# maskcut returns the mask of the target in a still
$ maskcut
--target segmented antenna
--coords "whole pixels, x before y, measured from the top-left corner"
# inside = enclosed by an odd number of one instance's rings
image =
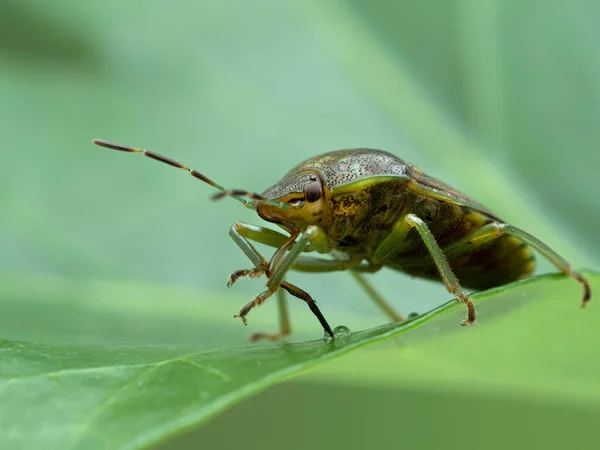
[[[272,200],[267,199],[261,195],[251,192],[243,190],[233,189],[227,189],[223,191],[212,196],[212,200],[217,200],[226,197],[232,197],[236,198],[241,197],[248,197],[256,202],[277,207],[281,209],[288,209],[291,207],[287,203],[279,202]]]
[[[239,201],[247,207],[251,209],[255,209],[255,204],[260,203],[267,204],[284,209],[288,209],[289,205],[279,202],[267,199],[260,195],[248,191],[227,189],[197,171],[186,166],[174,160],[148,150],[140,149],[126,145],[100,139],[94,139],[93,143],[102,147],[115,150],[132,153],[140,153],[148,157],[169,165],[186,171],[194,177],[201,180],[217,189],[221,192],[213,196],[213,199],[219,199],[225,197],[231,197]],[[247,201],[241,197],[248,197],[254,201]]]

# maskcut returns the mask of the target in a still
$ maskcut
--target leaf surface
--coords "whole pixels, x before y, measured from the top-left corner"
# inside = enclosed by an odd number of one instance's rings
[[[546,276],[475,295],[480,325],[462,329],[457,323],[464,313],[463,306],[453,300],[413,320],[359,332],[327,342],[322,339],[293,344],[259,345],[209,350],[180,345],[93,346],[49,345],[4,339],[0,351],[0,425],[5,432],[0,437],[1,448],[101,448],[128,449],[141,448],[201,423],[233,403],[276,383],[301,373],[311,367],[336,358],[354,349],[395,337],[397,347],[363,355],[360,361],[344,366],[354,377],[373,372],[378,363],[389,366],[380,379],[400,367],[413,376],[413,383],[463,383],[466,375],[471,374],[468,385],[480,388],[499,387],[521,390],[530,389],[596,401],[600,400],[600,389],[597,375],[599,367],[590,365],[589,358],[598,352],[599,342],[587,332],[598,319],[594,311],[578,311],[573,282],[557,276]],[[559,348],[552,347],[557,328],[547,326],[529,309],[547,310],[546,319],[561,311],[570,311],[564,321],[569,332]],[[515,379],[513,375],[516,357],[521,358],[522,377]],[[114,307],[113,315],[127,314],[127,310]],[[590,322],[588,327],[568,325],[579,321]],[[554,372],[540,382],[539,376],[549,370]],[[510,350],[516,344],[527,347],[517,352]],[[597,275],[591,275],[595,287],[600,280]],[[512,329],[506,327],[506,317],[514,324]],[[11,297],[2,299],[5,305],[10,305]],[[579,370],[582,362],[587,362],[584,371]],[[573,369],[556,371],[557,367]],[[523,328],[524,323],[535,325]]]

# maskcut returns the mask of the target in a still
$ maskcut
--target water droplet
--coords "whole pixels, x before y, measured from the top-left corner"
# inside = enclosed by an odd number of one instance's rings
[[[324,330],[323,337],[324,341],[327,342],[331,341],[332,339],[332,338],[327,331]]]
[[[342,325],[343,326],[338,326],[334,328],[333,332],[336,338],[338,339],[342,339],[350,337],[352,334],[351,330],[347,327]]]

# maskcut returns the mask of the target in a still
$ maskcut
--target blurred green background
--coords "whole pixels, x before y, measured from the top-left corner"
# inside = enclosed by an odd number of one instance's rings
[[[274,0],[103,2],[0,1],[0,111],[3,158],[0,185],[0,277],[18,281],[23,302],[14,302],[0,318],[2,337],[51,343],[190,344],[214,348],[241,344],[253,331],[276,329],[275,305],[266,305],[250,315],[247,329],[230,317],[260,289],[260,281],[243,281],[227,292],[227,274],[249,264],[226,234],[235,220],[260,224],[259,218],[233,201],[211,202],[212,189],[183,173],[136,156],[95,148],[90,139],[104,138],[154,150],[190,165],[225,186],[262,192],[302,159],[330,150],[359,146],[386,149],[466,192],[512,222],[541,238],[579,267],[598,268],[600,201],[597,182],[600,133],[600,3],[588,1],[531,0],[363,1]],[[346,447],[357,443],[452,447],[470,439],[502,448],[514,439],[561,449],[576,436],[584,443],[594,427],[585,427],[590,406],[481,391],[471,398],[450,385],[429,389],[332,375],[336,361],[299,380],[286,383],[237,406],[193,433],[165,444],[165,448],[242,445],[265,448]],[[313,294],[331,323],[362,329],[385,321],[345,274],[294,275],[290,278]],[[371,278],[402,312],[422,312],[448,299],[443,286],[384,271]],[[167,311],[172,293],[192,301],[197,314],[162,323],[149,315],[146,302]],[[305,306],[291,303],[295,339],[319,337],[320,328]],[[130,312],[121,321],[101,312],[113,305]],[[367,348],[353,356],[358,362],[373,349]],[[465,419],[478,431],[467,437]]]

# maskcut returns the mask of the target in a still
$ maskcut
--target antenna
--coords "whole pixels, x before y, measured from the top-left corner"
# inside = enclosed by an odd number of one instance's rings
[[[132,153],[140,153],[148,157],[169,165],[186,171],[194,177],[201,180],[217,189],[221,192],[213,196],[214,200],[226,197],[231,197],[239,201],[250,209],[254,209],[256,202],[260,203],[269,204],[284,209],[290,208],[288,204],[266,199],[261,195],[243,190],[229,190],[205,176],[199,172],[184,165],[174,160],[148,150],[140,149],[126,145],[100,139],[94,139],[93,143],[102,147],[115,150]],[[254,201],[247,201],[241,197],[248,197]]]

